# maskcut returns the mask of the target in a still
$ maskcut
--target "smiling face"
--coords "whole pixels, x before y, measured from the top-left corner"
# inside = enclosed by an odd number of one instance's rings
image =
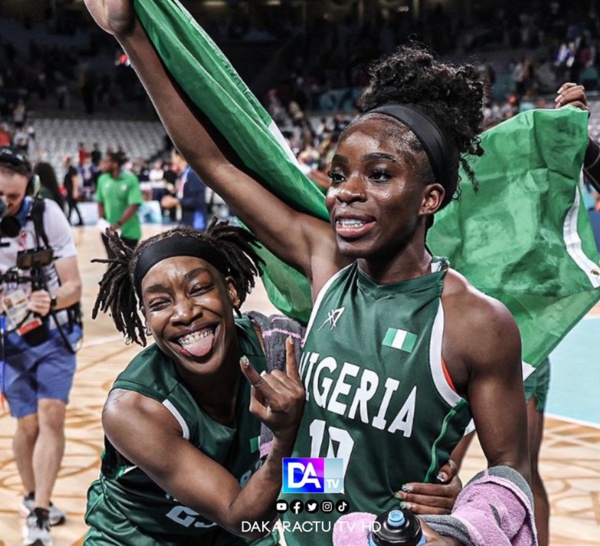
[[[361,118],[351,125],[342,136],[332,161],[330,170],[331,182],[326,201],[340,252],[351,259],[364,259],[368,262],[385,262],[392,261],[409,246],[417,245],[424,248],[426,216],[436,211],[444,195],[441,185],[432,183],[428,163],[423,167],[422,162],[427,160],[424,152],[414,150],[410,143],[415,137],[403,125],[392,119],[373,115]]]
[[[144,312],[147,324],[159,348],[188,372],[195,374],[211,374],[219,371],[236,346],[234,306],[239,303],[235,289],[212,265],[200,258],[182,256],[165,259],[153,266],[143,278],[141,285]]]

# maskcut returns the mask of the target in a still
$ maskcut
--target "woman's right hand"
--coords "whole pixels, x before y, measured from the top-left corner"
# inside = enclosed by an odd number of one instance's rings
[[[84,0],[86,7],[98,25],[104,30],[110,34],[117,36],[124,35],[133,29],[135,18],[132,0]]]
[[[295,439],[305,403],[305,390],[298,372],[294,349],[294,344],[291,338],[286,338],[286,372],[276,369],[269,373],[265,372],[259,374],[252,366],[246,356],[241,358],[240,363],[242,371],[251,384],[251,395],[250,412],[259,419],[273,432],[274,438],[281,441],[293,443]]]

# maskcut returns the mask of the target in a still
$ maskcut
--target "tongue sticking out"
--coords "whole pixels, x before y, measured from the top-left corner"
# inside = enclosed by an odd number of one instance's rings
[[[195,357],[202,357],[209,353],[212,347],[214,339],[214,332],[209,332],[211,333],[201,335],[201,337],[192,339],[188,338],[183,342],[180,343],[184,351]]]

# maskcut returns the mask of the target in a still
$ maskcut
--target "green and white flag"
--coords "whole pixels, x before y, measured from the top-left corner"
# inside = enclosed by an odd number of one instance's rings
[[[533,365],[539,364],[582,317],[600,298],[600,271],[597,252],[586,212],[581,205],[579,178],[587,141],[587,113],[571,108],[557,110],[534,110],[519,115],[484,134],[481,141],[487,153],[471,163],[480,184],[476,193],[463,175],[462,196],[438,215],[428,238],[429,245],[436,254],[444,256],[480,290],[504,302],[514,315],[523,339],[523,359]],[[328,221],[323,194],[299,169],[296,160],[273,121],[211,39],[177,0],[134,1],[135,9],[162,61],[183,92],[223,135],[243,162],[267,188],[296,209]],[[288,315],[306,322],[312,305],[307,279],[263,249],[262,254],[267,263],[263,279],[272,304]]]
[[[402,329],[388,328],[382,344],[385,346],[400,350],[406,352],[411,353],[417,341],[417,335]]]

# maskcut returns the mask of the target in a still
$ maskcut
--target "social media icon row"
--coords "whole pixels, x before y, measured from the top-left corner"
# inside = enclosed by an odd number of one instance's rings
[[[289,509],[293,514],[298,514],[306,510],[306,512],[312,514],[318,512],[320,507],[321,512],[328,514],[334,512],[334,505],[336,511],[341,514],[347,513],[349,509],[349,503],[343,499],[338,501],[334,504],[332,501],[328,500],[319,501],[311,499],[304,502],[298,499],[290,501],[289,505],[285,500],[278,500],[276,504],[276,511],[281,514],[287,512]]]

